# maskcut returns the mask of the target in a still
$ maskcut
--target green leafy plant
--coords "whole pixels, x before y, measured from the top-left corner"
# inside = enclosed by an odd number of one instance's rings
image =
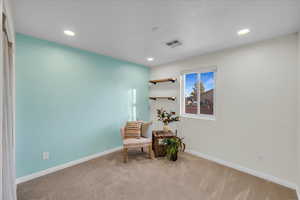
[[[171,111],[172,112],[167,112],[167,111],[161,108],[162,109],[157,109],[157,114],[158,120],[163,122],[165,126],[166,125],[167,125],[172,122],[179,121],[179,116],[175,116],[176,113]]]
[[[184,152],[185,148],[185,143],[183,143],[183,138],[177,137],[179,136],[174,136],[174,137],[162,139],[164,140],[162,141],[166,146],[166,150],[167,158],[170,160],[175,161],[177,160],[178,152],[180,151]]]

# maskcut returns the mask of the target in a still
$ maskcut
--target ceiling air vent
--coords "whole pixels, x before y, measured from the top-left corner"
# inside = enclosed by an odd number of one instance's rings
[[[167,42],[166,45],[172,48],[182,45],[182,43],[181,42],[177,40],[172,40],[174,41]]]

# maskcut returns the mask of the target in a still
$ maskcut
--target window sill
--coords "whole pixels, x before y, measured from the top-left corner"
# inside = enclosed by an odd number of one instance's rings
[[[201,115],[186,114],[182,114],[181,116],[180,114],[180,117],[187,118],[198,119],[207,120],[211,120],[215,121],[216,120],[215,116]]]

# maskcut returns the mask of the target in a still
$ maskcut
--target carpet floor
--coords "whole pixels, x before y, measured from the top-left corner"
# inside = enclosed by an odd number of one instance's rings
[[[148,159],[146,153],[130,152],[128,163],[122,163],[122,153],[119,151],[48,175],[23,183],[18,185],[18,200],[297,200],[295,191],[284,187],[212,162],[194,156],[187,153],[181,153],[178,160],[174,163],[163,158],[152,160]]]

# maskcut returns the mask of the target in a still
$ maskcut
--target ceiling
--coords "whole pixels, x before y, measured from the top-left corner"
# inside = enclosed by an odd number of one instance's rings
[[[156,66],[196,55],[266,39],[298,31],[300,27],[300,0],[14,0],[15,25],[17,32],[87,50],[116,58],[150,66]],[[167,47],[165,43],[176,39],[184,44],[174,48]],[[252,32],[243,36],[237,36],[236,32],[243,28],[249,28]],[[76,33],[75,37],[68,37],[62,33],[66,28]],[[154,62],[148,62],[147,57],[154,57]]]

